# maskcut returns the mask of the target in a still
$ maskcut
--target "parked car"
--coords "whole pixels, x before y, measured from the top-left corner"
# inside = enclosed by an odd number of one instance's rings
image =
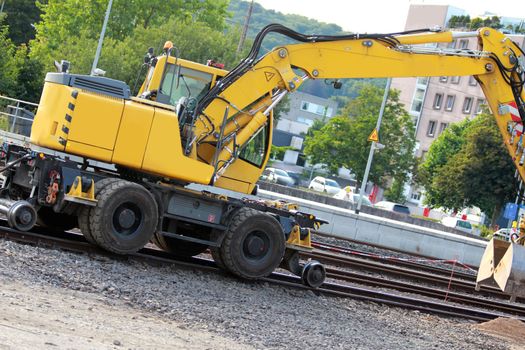
[[[381,209],[399,213],[403,214],[410,215],[410,209],[405,205],[387,201],[381,201],[377,203],[374,206]]]
[[[290,177],[294,180],[294,185],[297,186],[301,186],[302,178],[302,174],[294,172],[287,172]]]
[[[355,205],[357,205],[358,204],[360,195],[355,193],[351,193],[353,194],[349,194],[347,198],[344,198],[344,200],[346,200],[350,202]],[[364,195],[362,198],[362,205],[366,206],[370,206],[372,207],[373,205],[369,199],[368,196]]]
[[[508,242],[513,241],[517,238],[518,238],[518,232],[517,228],[502,228],[493,233],[493,238],[495,238],[503,240]]]
[[[314,191],[326,193],[333,196],[341,190],[340,186],[336,181],[319,176],[316,176],[310,183],[308,187]]]
[[[473,228],[470,222],[456,217],[445,217],[441,219],[441,223],[445,226],[454,228],[460,231],[465,232],[471,234],[473,233]]]
[[[292,186],[295,184],[295,180],[291,177],[289,176],[287,172],[281,169],[273,168],[270,167],[265,169],[260,179],[270,182],[286,186]]]

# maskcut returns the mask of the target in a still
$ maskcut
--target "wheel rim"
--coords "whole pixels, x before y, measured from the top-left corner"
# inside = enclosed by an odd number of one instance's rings
[[[114,212],[113,217],[113,228],[116,233],[122,236],[129,236],[135,233],[139,229],[142,224],[143,214],[141,209],[135,204],[130,202],[126,202],[118,206]]]
[[[270,240],[267,234],[261,231],[252,231],[244,239],[242,252],[245,258],[252,261],[259,261],[265,258],[268,254],[270,250]]]
[[[302,279],[304,284],[313,288],[317,288],[324,282],[326,275],[325,269],[323,265],[316,261],[311,261],[304,267],[302,275]]]

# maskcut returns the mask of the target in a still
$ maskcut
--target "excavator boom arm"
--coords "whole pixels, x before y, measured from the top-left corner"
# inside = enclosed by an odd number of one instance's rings
[[[352,35],[341,37],[306,37],[275,24],[276,31],[305,42],[276,48],[258,59],[256,47],[245,60],[218,83],[200,102],[196,112],[207,116],[216,125],[221,125],[224,116],[232,124],[242,120],[242,128],[237,128],[241,139],[236,145],[233,141],[219,151],[218,175],[222,174],[228,165],[233,163],[236,155],[235,148],[242,148],[244,143],[271,118],[269,112],[272,101],[267,91],[274,91],[278,94],[295,91],[306,79],[373,78],[388,77],[457,76],[472,75],[477,79],[495,116],[509,153],[514,156],[521,146],[513,140],[512,126],[516,118],[511,116],[512,105],[517,109],[521,120],[525,119],[523,83],[524,69],[524,54],[517,45],[498,31],[485,27],[475,32],[419,32],[394,35]],[[436,43],[449,43],[456,39],[473,36],[478,37],[479,50],[446,49],[438,47]],[[513,157],[522,179],[525,179],[525,173],[519,157]],[[206,142],[218,134],[210,133]],[[255,41],[255,46],[262,40],[258,37]]]

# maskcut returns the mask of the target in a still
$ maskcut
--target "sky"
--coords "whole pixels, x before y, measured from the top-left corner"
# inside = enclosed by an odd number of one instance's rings
[[[525,18],[525,2],[521,0],[450,0],[446,1],[428,0],[367,0],[363,1],[347,0],[254,0],[267,9],[272,9],[287,14],[298,14],[324,22],[337,24],[347,31],[363,33],[382,33],[403,31],[410,4],[428,4],[449,5],[466,10],[473,18],[488,11],[501,16]]]

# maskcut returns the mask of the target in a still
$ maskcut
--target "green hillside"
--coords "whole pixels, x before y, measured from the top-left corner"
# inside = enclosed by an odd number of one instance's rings
[[[329,23],[325,23],[299,15],[288,15],[272,10],[267,10],[258,3],[254,2],[253,10],[251,18],[247,38],[254,38],[259,31],[268,24],[277,23],[281,24],[301,33],[312,34],[340,35],[344,33],[341,27],[335,24]],[[228,22],[235,25],[243,26],[247,15],[250,1],[230,0],[228,11],[232,14],[232,18]],[[271,34],[263,41],[263,47],[264,53],[275,46],[290,43],[291,41],[285,40],[281,35]]]
[[[278,23],[286,26],[301,33],[309,34],[342,35],[348,33],[343,31],[341,27],[335,24],[322,22],[299,15],[285,14],[271,10],[266,9],[259,4],[254,2],[253,10],[249,25],[246,46],[251,46],[252,40],[259,31],[267,25],[273,23]],[[335,98],[341,108],[349,99],[355,98],[358,94],[364,83],[371,83],[381,87],[385,85],[385,79],[343,79],[343,88],[340,90],[335,90],[325,83],[324,80],[309,80],[302,85],[299,90],[308,93],[324,98]],[[242,27],[244,24],[251,1],[231,0],[228,10],[232,16],[228,23]],[[293,43],[293,41],[278,34],[269,34],[263,41],[262,53],[267,52],[276,46]]]

